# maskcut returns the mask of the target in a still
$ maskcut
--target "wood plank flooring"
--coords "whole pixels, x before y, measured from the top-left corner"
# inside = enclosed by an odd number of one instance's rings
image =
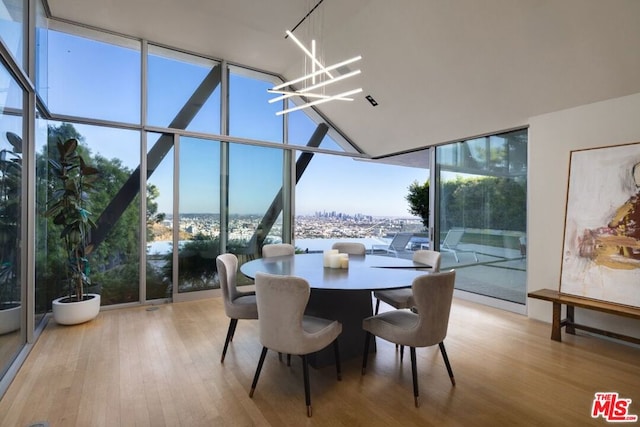
[[[640,349],[587,335],[564,336],[562,344],[550,340],[550,325],[522,316],[455,299],[446,345],[458,385],[452,387],[437,347],[417,350],[421,399],[420,409],[413,406],[410,361],[408,356],[401,362],[393,344],[378,340],[378,352],[371,355],[366,376],[360,375],[361,358],[343,360],[343,381],[337,382],[334,367],[310,370],[313,418],[306,418],[300,358],[294,357],[290,368],[270,351],[253,399],[247,397],[261,348],[257,336],[257,321],[240,321],[224,365],[219,360],[228,322],[219,297],[200,301],[161,305],[153,311],[144,307],[103,311],[94,322],[66,328],[51,321],[0,404],[0,426],[28,426],[46,420],[51,427],[86,426],[333,426],[493,426],[605,425],[603,418],[591,419],[590,412],[595,392],[614,391],[631,400],[630,413],[640,415]]]

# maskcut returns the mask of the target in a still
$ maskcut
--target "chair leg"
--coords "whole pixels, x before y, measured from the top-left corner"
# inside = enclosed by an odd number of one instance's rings
[[[310,395],[310,391],[309,376],[307,359],[306,355],[302,355],[303,369],[303,374],[305,394],[305,400],[307,408],[307,416],[310,417],[312,416],[312,411]]]
[[[337,337],[334,341],[334,351],[336,368],[337,378],[339,382],[342,379],[341,372],[340,357],[338,340]]]
[[[410,347],[410,351],[412,371],[413,384],[414,394],[414,401],[415,407],[419,407],[420,402],[419,401],[418,376],[417,378],[416,354],[416,350],[415,347]]]
[[[442,341],[440,344],[439,342],[439,347],[445,363],[451,382],[454,387],[456,385],[454,375],[447,355],[444,344]]]
[[[380,304],[380,300],[378,299],[376,299],[376,303],[375,310],[374,314],[377,315],[379,311]]]
[[[223,363],[226,355],[227,350],[229,343],[232,339],[238,320],[239,319],[230,319],[230,322],[223,349],[220,362]]]
[[[404,351],[404,347],[402,344],[400,347],[400,359],[402,363],[403,360]]]
[[[238,319],[234,319],[232,331],[231,330],[230,342],[233,341],[233,337],[234,339],[236,328],[237,330]]]
[[[363,354],[362,371],[362,375],[365,375],[366,371],[367,361],[370,342],[371,334],[370,332],[366,331],[365,336],[365,342]]]
[[[261,354],[256,371],[254,377],[249,395],[251,397],[253,396],[259,377],[268,349],[265,347],[263,347]]]
[[[287,366],[290,367],[291,365],[291,354],[287,354]]]

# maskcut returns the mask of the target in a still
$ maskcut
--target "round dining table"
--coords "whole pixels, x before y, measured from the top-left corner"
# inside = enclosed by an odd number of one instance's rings
[[[348,269],[324,267],[324,257],[322,253],[311,253],[254,259],[240,266],[241,273],[253,280],[257,272],[295,276],[306,279],[310,286],[311,293],[305,314],[340,321],[344,328],[339,340],[341,359],[349,359],[363,354],[365,334],[362,328],[362,319],[373,315],[371,291],[411,287],[414,278],[428,273],[430,266],[402,258],[377,255],[349,255]],[[309,363],[316,368],[334,363],[333,351],[329,348],[308,357]],[[375,351],[375,340],[371,340],[371,351]]]

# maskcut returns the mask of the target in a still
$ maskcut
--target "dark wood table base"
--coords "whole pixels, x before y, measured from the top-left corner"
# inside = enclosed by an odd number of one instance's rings
[[[305,314],[332,320],[339,320],[342,324],[343,330],[338,339],[341,360],[346,360],[363,356],[365,333],[362,327],[362,319],[373,315],[371,292],[366,290],[355,290],[351,291],[339,290],[322,290],[312,289],[310,299]],[[308,356],[309,363],[316,368],[334,364],[334,354],[332,345],[320,351]],[[371,340],[369,352],[375,352],[375,340]]]

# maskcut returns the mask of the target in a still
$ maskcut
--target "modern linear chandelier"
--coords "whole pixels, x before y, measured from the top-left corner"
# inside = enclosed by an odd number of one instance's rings
[[[326,93],[327,87],[333,84],[360,74],[361,70],[350,71],[343,74],[339,71],[350,64],[362,60],[361,55],[328,66],[324,65],[319,57],[315,39],[312,39],[310,48],[306,47],[293,33],[298,26],[307,19],[324,0],[320,0],[298,23],[291,31],[287,30],[285,38],[289,38],[301,49],[308,60],[309,67],[305,67],[305,75],[275,86],[267,91],[280,96],[273,98],[267,102],[273,103],[297,96],[309,99],[306,103],[277,112],[276,115],[281,115],[320,104],[335,100],[344,101],[353,101],[352,95],[362,92],[362,88],[348,90],[335,94]],[[302,89],[295,89],[293,85],[301,85]]]

